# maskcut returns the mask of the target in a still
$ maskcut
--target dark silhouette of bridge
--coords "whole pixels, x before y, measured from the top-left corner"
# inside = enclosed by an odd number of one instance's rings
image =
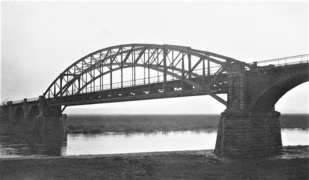
[[[19,101],[7,101],[7,110],[10,121],[14,124],[28,117],[41,117],[60,116],[67,106],[102,103],[177,97],[204,95],[209,95],[227,107],[220,119],[215,153],[220,156],[260,156],[280,153],[282,144],[279,119],[280,113],[275,111],[275,104],[285,93],[302,83],[308,81],[309,60],[307,54],[251,63],[247,63],[228,57],[210,52],[198,50],[183,46],[144,44],[127,44],[100,49],[83,57],[64,70],[51,84],[43,94],[37,98],[26,99]],[[221,98],[216,94],[227,94],[227,101]]]

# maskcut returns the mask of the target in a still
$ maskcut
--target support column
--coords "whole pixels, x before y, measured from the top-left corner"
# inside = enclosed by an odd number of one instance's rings
[[[38,103],[39,109],[39,116],[41,117],[45,114],[43,114],[45,110],[46,107],[45,106],[46,102],[45,104],[45,97],[43,96],[39,96],[39,103],[38,101],[39,105]]]
[[[282,147],[281,132],[279,119],[280,113],[275,111],[267,113],[259,113],[255,114],[249,113],[222,113],[219,123],[215,152],[216,156],[233,157],[259,157],[276,155],[281,153]]]
[[[22,107],[23,106],[24,113],[24,117],[22,118],[27,118],[29,113],[28,108],[27,98],[24,98],[23,103]]]
[[[228,105],[226,110],[222,113],[220,118],[215,149],[215,153],[217,156],[230,157],[242,157],[240,158],[254,157],[271,156],[280,154],[282,149],[281,131],[279,119],[280,113],[275,111],[272,109],[263,109],[263,111],[259,112],[251,108],[255,101],[253,97],[255,92],[262,92],[261,85],[259,85],[255,88],[250,88],[249,84],[254,78],[250,77],[250,74],[247,74],[243,66],[239,64],[232,64],[228,69],[227,73],[228,77]]]
[[[12,101],[8,101],[7,103],[8,117],[10,124],[12,124],[14,119],[13,120],[14,116],[13,111],[13,106]]]
[[[44,96],[39,96],[39,110],[40,108],[39,118],[38,118],[40,122],[39,123],[41,127],[41,132],[45,134],[51,134],[60,135],[66,132],[67,122],[66,116],[62,116],[61,107],[61,105],[49,106],[48,107]],[[45,115],[44,113],[45,111]]]

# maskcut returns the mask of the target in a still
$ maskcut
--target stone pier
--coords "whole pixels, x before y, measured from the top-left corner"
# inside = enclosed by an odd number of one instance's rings
[[[217,138],[215,149],[215,154],[224,157],[241,157],[239,158],[253,157],[272,156],[280,154],[282,149],[281,131],[279,119],[280,113],[275,110],[275,104],[282,96],[296,85],[306,81],[306,79],[297,77],[280,70],[276,69],[275,70],[273,65],[263,69],[253,69],[250,71],[245,71],[245,67],[237,64],[232,64],[227,71],[228,85],[227,109],[221,115],[219,123]]]
[[[232,157],[259,157],[276,155],[281,153],[282,146],[280,125],[279,120],[280,113],[275,111],[272,112],[255,114],[249,113],[222,113],[219,123],[217,138],[215,149],[215,153],[217,156]]]

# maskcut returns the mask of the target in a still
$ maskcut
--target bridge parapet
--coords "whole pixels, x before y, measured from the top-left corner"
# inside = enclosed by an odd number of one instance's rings
[[[273,59],[262,61],[255,62],[252,64],[256,64],[259,67],[267,66],[272,65],[276,67],[280,66],[284,66],[291,65],[300,64],[309,63],[309,54],[302,54],[304,55],[300,55],[287,57]]]
[[[39,99],[39,97],[34,97],[36,98],[29,98],[28,97],[27,102],[32,102],[40,100]]]
[[[25,100],[17,100],[15,101],[7,101],[10,102],[13,104],[20,104]]]
[[[7,101],[12,103],[10,104],[16,105],[17,104],[21,104],[27,102],[32,102],[39,101],[39,97],[34,97],[36,98],[26,98],[22,100],[11,101]]]

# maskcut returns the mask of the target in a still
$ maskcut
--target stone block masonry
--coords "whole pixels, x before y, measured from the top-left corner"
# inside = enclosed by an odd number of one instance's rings
[[[48,134],[61,134],[66,133],[67,123],[67,119],[62,117],[43,117],[42,120],[42,132]]]
[[[280,113],[275,111],[272,112],[255,114],[251,113],[236,113],[226,112],[222,113],[219,123],[215,152],[216,156],[233,157],[259,157],[276,155],[281,153],[282,145],[280,124],[279,119]]]
[[[280,154],[282,147],[281,132],[279,120],[280,113],[275,111],[275,105],[280,98],[290,90],[302,83],[308,81],[308,65],[298,64],[291,66],[282,66],[275,67],[274,65],[263,67],[252,68],[249,72],[244,69],[246,68],[233,63],[227,71],[228,83],[228,94],[227,109],[221,115],[219,123],[215,152],[216,155],[224,157],[241,157],[239,158],[253,157],[272,156]]]

